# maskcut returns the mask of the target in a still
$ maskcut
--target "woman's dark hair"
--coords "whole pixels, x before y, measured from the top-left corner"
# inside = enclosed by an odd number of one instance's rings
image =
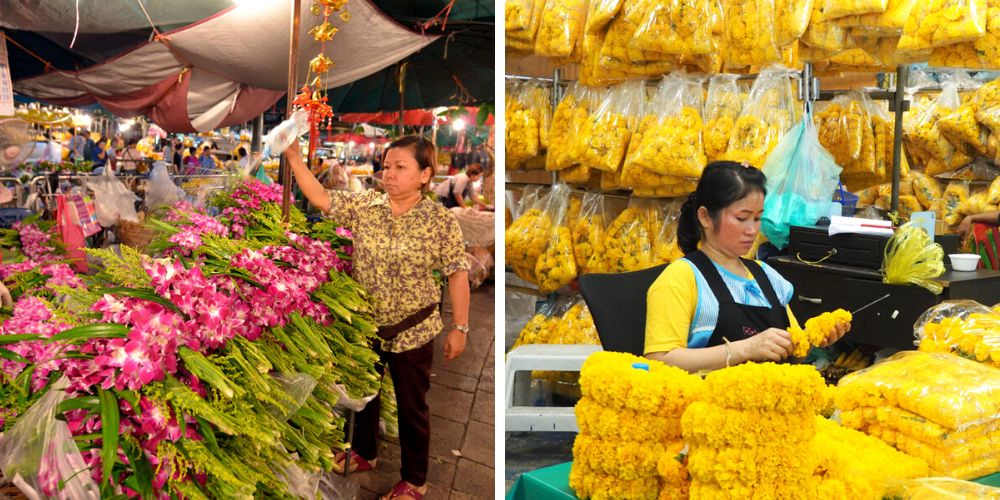
[[[703,206],[707,209],[709,215],[715,224],[719,223],[721,211],[733,203],[755,192],[766,194],[765,184],[766,179],[762,171],[748,165],[730,161],[717,161],[708,165],[703,172],[696,189],[682,205],[678,223],[677,236],[678,246],[685,254],[695,251],[699,242],[703,238],[702,229],[698,216],[698,209]]]
[[[245,148],[243,147],[239,147],[237,151],[237,157],[241,159],[247,156],[247,152]]]
[[[197,155],[197,148],[194,146],[190,146],[188,149],[189,153],[193,155]]]
[[[421,171],[427,169],[431,169],[433,175],[437,163],[436,150],[435,146],[430,140],[420,136],[410,135],[401,137],[391,142],[385,149],[382,156],[382,164],[385,164],[385,158],[390,150],[398,148],[405,149],[409,149],[413,154]],[[429,182],[423,187],[426,189]]]
[[[466,174],[469,176],[478,175],[483,173],[483,168],[481,164],[477,163],[473,163],[466,168]]]

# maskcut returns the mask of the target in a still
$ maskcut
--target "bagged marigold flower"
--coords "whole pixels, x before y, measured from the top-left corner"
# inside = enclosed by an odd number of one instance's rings
[[[930,65],[936,67],[949,67],[973,69],[1000,69],[1000,3],[991,0],[987,11],[986,31],[983,36],[970,42],[946,45],[934,49],[929,60]]]
[[[996,419],[1000,411],[1000,373],[994,368],[950,354],[905,351],[896,354],[884,361],[864,370],[848,375],[841,380],[835,394],[836,407],[842,411],[863,407],[895,406],[909,411],[940,425],[956,430],[986,423]]]
[[[988,193],[985,191],[974,194],[970,196],[959,206],[958,210],[959,214],[968,215],[988,212],[996,210],[996,206],[988,203],[987,200]]]
[[[657,238],[654,244],[654,260],[657,264],[664,263],[669,263],[684,257],[684,253],[679,247],[677,240],[677,232],[678,220],[680,216],[680,202],[673,202],[665,209],[665,218]]]
[[[1000,80],[995,80],[980,88],[977,92],[977,97],[979,104],[979,108],[976,114],[976,119],[982,124],[990,128],[994,135],[1000,134]]]
[[[723,159],[746,163],[757,168],[761,168],[770,152],[781,140],[794,123],[798,122],[798,105],[793,96],[790,78],[792,71],[779,66],[770,66],[761,71],[752,88],[746,104],[735,124]]]
[[[990,474],[997,469],[995,451],[1000,442],[993,434],[987,434],[958,445],[952,445],[944,447],[929,444],[903,432],[892,429],[879,423],[868,425],[865,432],[882,440],[909,455],[926,462],[930,470],[930,475],[955,477],[961,479],[972,479]]]
[[[913,10],[904,27],[898,48],[903,53],[936,48],[959,43],[976,41],[986,33],[987,15],[987,0],[930,0],[920,4]]]
[[[654,110],[657,114],[645,116],[633,137],[625,163],[625,168],[632,167],[662,175],[695,179],[699,178],[706,163],[702,138],[702,126],[701,113],[703,92],[700,80],[681,74],[673,73],[662,81],[656,94],[646,109],[647,113]]]
[[[849,19],[849,25],[853,27],[852,31],[870,35],[885,36],[899,36],[902,32],[906,22],[917,3],[917,0],[887,0],[885,11],[866,14]]]
[[[591,0],[588,5],[588,10],[585,28],[587,33],[597,33],[605,30],[608,23],[618,15],[624,0]]]
[[[815,0],[811,17],[808,28],[801,38],[802,42],[806,43],[809,47],[825,51],[832,52],[832,55],[844,50],[846,47],[848,36],[848,29],[836,23],[826,22],[822,19],[823,11],[825,4],[825,0]]]
[[[968,359],[973,359],[985,364],[1000,368],[1000,315],[989,308],[976,302],[968,300],[944,302],[926,311],[916,322],[914,328],[920,350],[926,352],[950,352]]]
[[[549,344],[552,337],[552,333],[560,321],[559,313],[564,304],[554,303],[544,304],[536,314],[534,314],[520,331],[512,349],[522,345],[535,344]]]
[[[651,200],[632,199],[626,209],[610,224],[600,245],[595,254],[600,263],[600,273],[618,273],[645,269],[653,266],[653,236],[657,234],[662,218],[659,207]],[[598,270],[592,262],[591,269]]]
[[[637,50],[658,53],[685,55],[696,55],[707,54],[713,51],[712,36],[711,9],[710,4],[712,0],[669,0],[650,3],[631,42],[632,46]]]
[[[584,165],[575,165],[559,171],[559,178],[560,182],[572,184],[588,184],[594,179],[592,174],[597,172]]]
[[[567,284],[576,278],[577,272],[576,263],[572,246],[573,241],[570,224],[566,217],[569,203],[570,188],[563,184],[558,184],[550,191],[545,209],[546,215],[551,222],[545,245],[545,249],[537,259],[534,271],[540,291],[544,293],[550,293]]]
[[[588,117],[586,124],[581,128],[576,144],[575,157],[578,162],[597,169],[613,172],[618,171],[624,159],[631,133],[635,127],[645,101],[645,84],[641,80],[620,85],[610,90],[607,96],[594,113]]]
[[[717,74],[710,78],[705,104],[703,136],[706,154],[706,161],[710,163],[721,158],[725,152],[736,120],[742,111],[747,95],[741,91],[737,83],[740,75],[730,74]]]
[[[723,7],[725,23],[725,32],[724,41],[721,46],[723,59],[728,68],[744,68],[750,66],[762,66],[780,61],[781,55],[776,37],[774,0],[723,0]]]
[[[835,328],[840,323],[849,323],[853,320],[851,313],[842,309],[837,309],[831,312],[825,312],[815,317],[808,319],[805,323],[805,328],[799,328],[793,325],[788,330],[792,337],[794,350],[792,356],[797,357],[805,357],[811,347],[822,345],[828,339]]]
[[[923,478],[892,482],[888,486],[886,492],[887,496],[904,500],[914,500],[931,498],[941,500],[960,500],[969,499],[1000,500],[1000,491],[993,487],[973,482],[944,477],[936,477],[934,478]]]
[[[574,82],[569,88],[566,94],[557,106],[551,120],[551,128],[548,135],[548,149],[546,157],[546,170],[553,171],[566,169],[575,165],[572,148],[580,129],[586,121],[591,103],[591,91],[578,82]]]
[[[936,202],[941,199],[942,191],[940,184],[936,179],[920,172],[912,172],[911,176],[914,194],[923,207],[929,207]]]
[[[518,163],[539,157],[542,150],[547,146],[550,116],[549,90],[537,83],[531,82],[524,84],[516,85],[511,88],[506,104],[506,141],[505,146],[508,163]]]
[[[524,209],[520,215],[505,232],[505,244],[506,260],[521,278],[534,283],[537,279],[534,274],[538,259],[545,250],[553,221],[544,209],[547,203],[547,199],[543,199]]]
[[[689,180],[680,180],[680,182],[675,182],[676,179],[671,176],[662,176],[666,183],[658,186],[640,187],[633,187],[632,193],[634,197],[645,198],[673,198],[688,195],[697,189],[697,181]]]
[[[537,32],[545,5],[545,0],[516,0],[511,3],[505,3],[505,46],[510,49],[530,53],[534,51]]]
[[[787,46],[802,37],[808,27],[810,18],[812,14],[815,2],[824,0],[775,0],[776,26],[776,40],[779,46]]]
[[[851,16],[875,13],[881,13],[885,11],[887,7],[887,0],[816,0],[824,3],[818,21],[823,22],[847,16]]]
[[[545,6],[542,13],[536,38],[535,53],[542,56],[561,58],[570,57],[578,43],[585,26],[588,2],[584,0],[545,0]]]
[[[866,172],[874,174],[875,166],[874,162],[866,164],[860,161],[862,156],[862,146],[866,139],[874,142],[874,136],[871,127],[871,120],[866,103],[867,96],[862,91],[853,91],[837,97],[818,113],[815,119],[819,133],[820,142],[834,157],[838,165],[844,166],[844,173]]]
[[[583,204],[579,218],[573,226],[573,249],[578,272],[582,274],[592,272],[599,264],[597,260],[592,261],[598,248],[601,244],[609,223],[608,214],[604,202],[604,196],[599,193],[585,193],[583,200]]]
[[[746,363],[709,373],[706,377],[706,396],[704,400],[715,405],[736,409],[760,409],[783,413],[797,413],[810,411],[814,414],[826,406],[829,395],[827,388],[821,377],[814,367],[806,365],[780,365],[773,363]],[[754,391],[751,387],[769,387],[768,391]]]
[[[962,104],[957,91],[957,84],[953,81],[944,83],[941,94],[930,107],[923,111],[919,117],[910,124],[910,128],[907,132],[907,137],[912,145],[938,161],[943,171],[932,171],[928,168],[928,174],[934,175],[958,169],[968,164],[972,160],[969,156],[958,150],[942,135],[939,123],[941,117],[952,113]]]
[[[513,0],[509,2],[505,2],[505,31],[510,32],[514,32],[526,29],[530,25],[534,6],[536,0]]]
[[[953,181],[946,188],[941,199],[942,218],[946,223],[953,226],[957,224],[961,221],[962,217],[960,210],[961,206],[969,198],[969,182]]]

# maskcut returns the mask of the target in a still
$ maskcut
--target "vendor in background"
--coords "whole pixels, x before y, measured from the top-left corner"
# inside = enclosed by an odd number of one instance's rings
[[[305,165],[296,140],[284,153],[299,187],[311,204],[329,218],[353,231],[354,258],[354,278],[373,295],[377,305],[376,320],[380,342],[374,347],[382,362],[387,365],[396,391],[401,452],[401,480],[383,498],[422,498],[426,491],[430,436],[430,418],[426,395],[429,388],[435,338],[444,326],[437,309],[442,292],[432,273],[436,270],[447,278],[454,325],[448,329],[443,350],[445,360],[453,360],[464,351],[469,327],[469,297],[468,266],[462,232],[454,215],[425,196],[435,165],[435,147],[428,139],[405,135],[386,147],[382,172],[386,192],[364,191],[360,192],[326,191]],[[334,469],[342,469],[345,465],[352,470],[371,470],[377,456],[377,436],[381,400],[377,397],[358,414],[352,452],[339,454]]]
[[[73,160],[77,159],[81,160],[85,160],[84,155],[85,146],[88,139],[88,133],[86,129],[82,129],[78,133],[74,133],[69,140],[68,147],[70,151],[70,159]]]
[[[483,208],[487,205],[478,195],[475,191],[473,184],[481,178],[483,170],[481,164],[472,164],[467,168],[465,172],[458,173],[447,181],[440,184],[435,188],[435,193],[446,208],[462,207],[466,207],[466,200],[472,200],[479,208]]]
[[[184,169],[183,171],[185,175],[193,175],[197,173],[200,162],[198,156],[196,146],[191,146],[187,149],[188,153],[184,158]]]
[[[217,162],[211,152],[211,145],[206,143],[202,148],[201,153],[198,158],[199,165],[202,173],[210,173],[216,168]]]
[[[92,154],[89,160],[93,162],[94,168],[105,167],[109,162],[110,139],[101,136],[91,149]],[[113,169],[113,164],[109,167]]]
[[[992,211],[976,214],[968,215],[961,221],[956,230],[963,240],[968,239],[971,234],[973,224],[977,223],[995,226],[1000,226],[1000,211]]]
[[[133,138],[128,141],[126,149],[121,154],[120,158],[121,172],[125,173],[134,174],[138,169],[140,163],[145,156],[137,149],[139,139]]]
[[[797,323],[788,305],[793,295],[793,286],[766,263],[741,258],[751,249],[759,231],[765,194],[765,176],[760,170],[741,163],[719,161],[706,167],[695,191],[682,206],[677,231],[678,244],[686,257],[670,264],[647,292],[647,314],[644,350],[646,357],[693,372],[718,369],[749,361],[763,362],[784,360],[792,354],[793,346],[788,327]],[[849,322],[836,327],[823,345],[835,343],[851,328]]]

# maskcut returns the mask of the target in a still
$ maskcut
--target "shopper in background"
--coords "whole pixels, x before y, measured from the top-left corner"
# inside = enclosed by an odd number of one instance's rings
[[[193,175],[197,173],[200,163],[196,147],[191,145],[188,149],[188,153],[184,160],[184,175]]]
[[[134,174],[138,169],[140,163],[144,157],[137,147],[140,140],[133,138],[128,141],[126,149],[122,152],[120,160],[121,168],[120,170],[124,173]]]
[[[465,172],[458,173],[447,181],[440,184],[435,188],[435,193],[446,208],[462,207],[466,207],[466,201],[470,200],[480,207],[486,207],[485,203],[478,195],[475,191],[473,184],[482,177],[482,166],[478,164],[472,164],[467,168]]]
[[[374,347],[382,362],[387,365],[396,391],[401,452],[401,480],[383,498],[422,498],[426,491],[430,436],[429,413],[426,394],[430,386],[430,372],[433,360],[433,340],[444,327],[437,308],[442,292],[433,275],[435,270],[447,277],[454,324],[448,331],[444,344],[444,359],[452,361],[464,351],[468,330],[469,298],[468,266],[462,232],[454,215],[424,195],[435,170],[435,147],[428,139],[406,135],[386,147],[382,170],[385,192],[365,191],[357,193],[325,190],[303,162],[297,140],[284,152],[299,187],[311,204],[330,218],[352,230],[354,250],[354,278],[373,294],[378,307],[376,316],[381,342]],[[381,400],[377,397],[358,414],[352,452],[338,454],[335,469],[369,470],[373,467],[377,454],[377,435]]]
[[[200,156],[198,158],[201,173],[211,173],[216,167],[217,163],[211,152],[211,145],[207,143],[203,145]]]
[[[101,136],[91,149],[92,154],[89,160],[93,162],[95,169],[99,167],[105,167],[109,162],[110,139]],[[113,169],[113,164],[108,167]]]
[[[645,351],[647,357],[693,372],[718,369],[748,361],[778,361],[788,358],[793,350],[791,336],[786,329],[797,323],[788,306],[793,294],[793,286],[766,263],[741,258],[751,250],[759,231],[765,194],[765,176],[761,171],[744,163],[720,161],[706,167],[695,191],[682,206],[677,232],[678,244],[686,257],[670,264],[647,292],[647,313]],[[850,328],[849,322],[836,326],[824,345],[829,345],[841,338]]]
[[[85,160],[84,151],[85,146],[88,139],[87,137],[88,133],[86,129],[82,129],[71,136],[68,146],[70,150],[70,159],[77,160]]]

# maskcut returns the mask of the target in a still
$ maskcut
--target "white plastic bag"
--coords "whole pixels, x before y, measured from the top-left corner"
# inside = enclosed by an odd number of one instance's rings
[[[56,410],[59,404],[66,399],[67,378],[63,377],[50,387],[49,391],[38,400],[0,440],[0,472],[15,483],[30,498],[52,498],[72,500],[96,499],[100,497],[99,488],[93,480],[65,421],[57,420]],[[64,482],[63,488],[59,488],[59,482]]]
[[[308,114],[305,110],[299,109],[294,112],[290,118],[285,120],[272,130],[262,139],[265,146],[264,152],[264,156],[271,156],[275,154],[279,154],[289,147],[298,137],[309,131]]]
[[[186,194],[184,190],[174,184],[164,162],[156,162],[154,167],[149,176],[149,180],[145,195],[145,201],[147,209],[151,209],[161,206],[171,206],[178,201],[185,198]]]
[[[86,187],[95,193],[94,202],[98,223],[105,228],[113,226],[121,219],[136,222],[140,222],[134,204],[138,199],[130,189],[113,175],[109,169],[105,169],[102,175],[92,177],[86,181]]]

